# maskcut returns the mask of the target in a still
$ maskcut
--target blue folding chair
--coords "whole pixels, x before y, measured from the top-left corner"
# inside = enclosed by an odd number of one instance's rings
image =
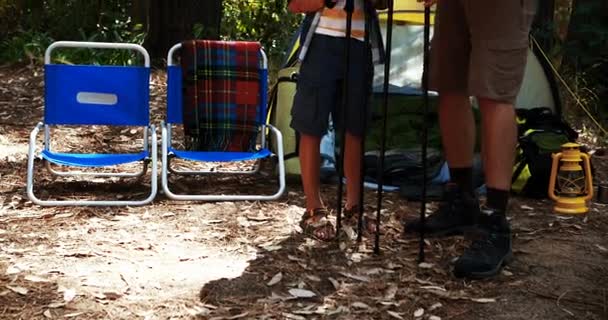
[[[45,95],[44,122],[38,123],[31,133],[29,142],[27,184],[27,193],[30,200],[36,204],[48,206],[130,206],[149,204],[157,194],[157,140],[155,127],[149,122],[149,97],[150,59],[146,50],[137,44],[59,41],[50,45],[45,52]],[[60,176],[95,177],[140,177],[146,174],[148,163],[152,166],[151,174],[150,193],[144,200],[40,200],[34,193],[34,158],[42,159],[51,173]],[[91,126],[94,125],[144,127],[143,149],[138,153],[110,154],[52,152],[51,147],[51,126]],[[54,49],[63,48],[115,49],[136,51],[144,56],[145,66],[71,65],[51,63],[51,55]],[[136,172],[99,172],[100,168],[112,167],[137,162],[143,163],[143,168]],[[36,142],[40,129],[44,129],[44,139],[42,151],[37,153]],[[66,168],[70,171],[54,169],[51,164]],[[84,168],[96,168],[98,172],[81,170]]]
[[[184,73],[193,70],[184,70],[183,65],[174,64],[174,56],[179,49],[181,59],[184,55],[184,44],[177,44],[169,50],[167,61],[168,65],[168,89],[166,122],[162,122],[162,161],[161,178],[163,190],[169,199],[179,200],[222,201],[253,200],[273,200],[279,198],[285,191],[285,171],[282,145],[282,136],[279,130],[265,122],[267,111],[267,96],[268,80],[267,57],[261,48],[254,53],[260,61],[254,66],[248,66],[259,75],[259,91],[254,93],[258,100],[256,105],[241,105],[237,102],[223,103],[210,102],[197,105],[196,116],[210,114],[206,121],[212,121],[201,129],[200,135],[209,138],[198,145],[203,151],[176,149],[172,144],[172,126],[184,125],[184,120],[194,115],[184,115],[185,94],[188,90],[183,83]],[[256,194],[177,194],[171,191],[168,180],[170,172],[175,175],[244,174],[251,174],[259,172],[259,160],[253,170],[243,171],[201,170],[178,169],[171,166],[171,158],[177,158],[195,163],[214,162],[236,162],[268,158],[273,156],[267,145],[268,140],[266,136],[271,131],[278,144],[277,154],[278,164],[278,190],[272,195]],[[237,72],[241,77],[246,71],[242,67],[230,64],[240,59],[234,57],[234,52],[222,52],[222,48],[231,48],[244,42],[231,42],[202,40],[196,42],[195,46],[204,42],[207,47],[199,51],[198,58],[207,57],[207,66],[213,66],[198,75],[199,86],[205,86],[210,88],[204,93],[209,96],[223,96],[243,93],[229,84],[230,79],[225,79],[222,75],[234,76]],[[246,126],[254,128],[254,137],[262,146],[255,144],[254,148],[243,145],[241,150],[226,146],[227,141],[234,139],[234,127],[242,128]],[[245,113],[252,114],[255,110],[255,118],[252,125],[236,124],[235,113]],[[217,81],[219,73],[221,92],[213,92],[211,81]],[[250,97],[252,93],[244,93]],[[221,69],[224,67],[233,69]]]

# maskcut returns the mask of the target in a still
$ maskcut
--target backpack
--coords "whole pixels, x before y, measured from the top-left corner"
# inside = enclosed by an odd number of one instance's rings
[[[291,117],[291,111],[296,90],[297,78],[299,71],[298,67],[293,66],[284,68],[279,71],[277,82],[271,90],[270,95],[268,122],[274,126],[282,133],[284,157],[286,174],[291,175],[300,175],[300,168],[298,156],[299,148],[299,137],[296,131],[290,127]],[[271,138],[270,141],[271,150],[276,153],[278,149],[277,141]]]
[[[512,178],[512,191],[517,194],[533,198],[547,198],[552,163],[552,154],[559,152],[564,143],[577,141],[578,135],[561,117],[556,115],[548,108],[517,109],[518,137],[517,153]]]

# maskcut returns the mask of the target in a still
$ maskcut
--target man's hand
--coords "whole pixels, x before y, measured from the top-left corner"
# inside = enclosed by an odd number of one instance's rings
[[[429,7],[434,5],[436,4],[438,0],[416,0],[419,2],[423,2],[425,6]]]

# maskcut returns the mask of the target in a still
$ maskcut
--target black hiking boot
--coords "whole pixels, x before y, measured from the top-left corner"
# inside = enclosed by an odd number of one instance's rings
[[[494,276],[498,274],[503,266],[512,260],[513,256],[512,251],[511,234],[511,230],[504,213],[491,209],[484,208],[481,212],[478,221],[479,234],[478,239],[474,240],[470,247],[466,249],[463,255],[456,261],[453,272],[456,277],[463,277],[473,279],[482,279]]]
[[[445,189],[442,202],[435,213],[426,218],[425,225],[425,234],[436,237],[462,234],[466,231],[472,228],[480,211],[478,199],[472,195],[468,195],[460,191],[456,184],[448,184]],[[406,223],[405,228],[405,233],[420,233],[422,230],[422,225],[419,218]]]

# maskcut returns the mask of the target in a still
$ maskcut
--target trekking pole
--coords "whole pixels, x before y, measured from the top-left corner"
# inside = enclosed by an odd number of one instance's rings
[[[340,116],[341,121],[339,134],[340,140],[340,150],[337,163],[338,173],[337,209],[337,221],[336,234],[339,234],[341,230],[343,185],[344,171],[344,156],[346,132],[346,113],[348,105],[349,96],[348,92],[350,61],[350,43],[352,32],[352,18],[354,10],[354,0],[346,0],[344,9],[346,13],[346,24],[345,51],[345,65],[342,95],[342,106]],[[339,242],[340,237],[336,237]]]
[[[379,254],[380,250],[379,246],[380,238],[380,223],[382,203],[383,193],[383,176],[386,145],[386,135],[387,121],[388,105],[389,89],[390,69],[392,45],[392,32],[393,24],[394,2],[393,0],[388,0],[388,17],[387,24],[386,55],[384,63],[383,103],[382,110],[383,115],[382,124],[380,154],[377,165],[377,202],[376,225],[374,253]]]
[[[357,242],[361,242],[362,238],[363,221],[364,203],[364,198],[365,166],[364,162],[365,152],[365,139],[367,135],[367,121],[364,121],[362,133],[361,148],[360,161],[361,159],[360,182],[359,203],[358,205],[359,209],[357,229]],[[371,17],[367,14],[373,10],[369,1],[364,1],[365,9],[365,21],[364,38],[364,42],[366,46],[370,44],[370,21]],[[368,89],[372,90],[371,89],[373,78],[371,78]],[[367,101],[366,108],[369,108],[370,101]],[[371,66],[365,66],[368,67],[373,68],[373,61]]]
[[[418,260],[422,263],[425,259],[425,241],[426,215],[427,193],[427,158],[428,136],[428,131],[429,87],[429,58],[430,36],[430,6],[425,6],[424,15],[424,37],[423,60],[422,91],[423,89],[423,126],[422,149],[421,161],[422,161],[423,178],[422,189],[420,214],[421,228],[420,232],[419,251]]]

